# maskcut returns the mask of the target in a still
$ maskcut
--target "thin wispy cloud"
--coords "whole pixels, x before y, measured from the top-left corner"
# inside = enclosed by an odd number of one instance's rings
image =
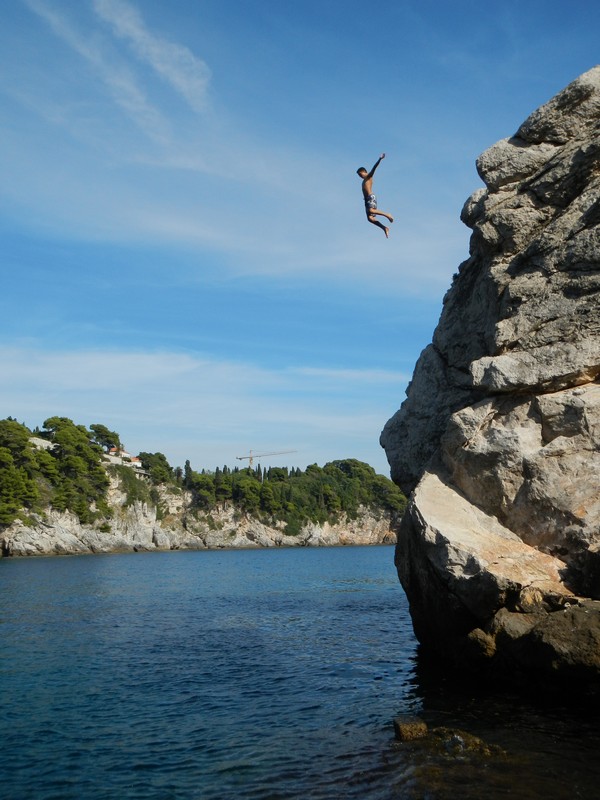
[[[211,72],[207,64],[184,46],[157,36],[148,30],[138,9],[124,0],[94,0],[94,8],[99,17],[109,24],[116,35],[129,42],[138,58],[150,65],[155,72],[178,92],[195,111],[201,112],[206,109]]]
[[[89,64],[108,90],[116,103],[141,130],[154,141],[164,143],[170,137],[170,126],[168,121],[148,99],[135,76],[123,60],[116,58],[114,53],[108,53],[98,37],[91,37],[86,33],[77,31],[69,19],[55,10],[52,6],[40,0],[24,0],[28,7],[50,26],[53,33]]]
[[[394,198],[388,173],[386,196],[399,216],[390,242],[379,241],[364,221],[354,168],[341,153],[326,154],[277,137],[265,139],[257,135],[236,109],[227,109],[223,102],[205,114],[210,88],[210,69],[198,53],[152,29],[140,6],[126,0],[92,0],[79,15],[67,2],[54,4],[46,0],[23,0],[67,48],[89,66],[98,83],[82,105],[35,98],[35,88],[27,112],[36,111],[53,129],[43,133],[43,145],[30,154],[23,138],[7,139],[14,155],[6,156],[4,193],[11,198],[11,206],[30,209],[27,223],[77,241],[149,244],[220,255],[220,268],[234,274],[279,280],[298,275],[311,280],[320,275],[333,281],[360,280],[365,286],[388,283],[388,291],[427,291],[434,282],[440,292],[467,250],[452,252],[449,231],[462,227],[456,218],[450,225],[430,207],[426,226],[435,227],[438,235],[421,237],[413,209],[401,210],[402,197]],[[145,133],[144,139],[123,124],[123,115]],[[75,75],[74,82],[83,96],[86,79]],[[99,94],[102,90],[115,102],[112,111]],[[172,106],[171,95],[185,100],[178,110]],[[45,94],[53,97],[51,76]]]
[[[67,416],[82,424],[101,422],[119,431],[130,448],[162,450],[173,460],[189,458],[202,466],[212,466],[244,449],[273,448],[278,441],[301,452],[306,463],[322,462],[350,454],[386,469],[376,440],[388,409],[392,410],[403,386],[402,379],[383,370],[302,368],[278,370],[245,363],[174,352],[112,351],[48,351],[32,345],[20,347],[0,347],[0,359],[6,388],[0,400],[0,417],[15,416],[34,427],[53,415]],[[381,398],[373,409],[373,394]],[[340,394],[346,399],[340,407]]]
[[[289,371],[317,380],[333,381],[345,384],[347,382],[365,383],[370,385],[379,384],[393,384],[406,383],[410,376],[388,370],[366,369],[362,370],[356,369],[331,369],[318,367],[299,367]]]

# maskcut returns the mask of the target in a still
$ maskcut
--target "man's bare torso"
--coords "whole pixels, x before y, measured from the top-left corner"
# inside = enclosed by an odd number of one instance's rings
[[[365,200],[372,194],[373,176],[364,179],[362,183],[362,189]]]

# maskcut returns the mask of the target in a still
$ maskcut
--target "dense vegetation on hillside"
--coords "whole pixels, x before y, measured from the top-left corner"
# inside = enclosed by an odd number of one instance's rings
[[[337,519],[343,511],[350,517],[356,516],[359,505],[394,512],[403,510],[406,500],[398,487],[385,477],[376,474],[372,467],[355,459],[331,461],[322,468],[314,464],[304,470],[271,467],[267,470],[246,468],[230,470],[226,467],[209,474],[194,472],[186,462],[183,484],[192,491],[195,508],[207,510],[232,503],[241,510],[258,517],[285,521],[287,533],[297,533],[307,520],[322,523],[329,519]]]
[[[90,522],[96,519],[109,516],[110,511],[106,501],[106,492],[109,485],[109,478],[102,462],[103,448],[96,440],[94,433],[66,418],[52,417],[45,421],[42,431],[35,434],[48,441],[52,449],[37,448],[31,441],[32,433],[28,428],[13,419],[0,420],[0,525],[8,525],[23,511],[40,511],[49,506],[61,511],[68,510],[76,514],[82,522]]]
[[[199,515],[229,506],[267,521],[283,520],[289,533],[296,533],[306,521],[322,522],[337,519],[342,512],[355,517],[360,505],[390,512],[403,510],[405,497],[390,480],[376,473],[369,465],[354,459],[334,461],[322,467],[311,465],[303,471],[296,468],[218,468],[214,471],[194,471],[187,460],[184,469],[171,467],[163,454],[143,452],[138,455],[144,471],[138,474],[128,465],[109,465],[104,454],[112,447],[122,447],[118,434],[99,424],[91,425],[89,430],[65,417],[51,417],[33,432],[12,418],[0,420],[0,526],[7,526],[18,517],[26,519],[28,513],[42,513],[48,506],[60,511],[70,510],[84,523],[107,520],[112,513],[107,501],[110,472],[119,479],[130,503],[139,500],[151,502],[160,509],[159,487],[166,487],[173,491],[189,490],[192,499],[188,513]],[[41,441],[32,442],[34,436]]]

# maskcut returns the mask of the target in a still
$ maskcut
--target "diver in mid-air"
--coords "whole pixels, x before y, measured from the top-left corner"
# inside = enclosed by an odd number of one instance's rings
[[[383,152],[369,173],[363,166],[357,170],[357,174],[362,178],[362,189],[364,197],[366,215],[369,222],[379,227],[384,231],[386,238],[389,238],[389,228],[380,222],[376,217],[379,216],[385,217],[391,224],[394,221],[392,216],[382,211],[377,208],[377,198],[372,192],[373,177],[376,170],[380,163],[386,156]]]

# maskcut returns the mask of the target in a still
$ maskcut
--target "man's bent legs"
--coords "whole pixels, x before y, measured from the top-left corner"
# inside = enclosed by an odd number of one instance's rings
[[[386,238],[389,238],[389,228],[385,226],[375,218],[375,212],[371,211],[367,216],[368,221],[373,224],[380,228],[385,232]]]
[[[390,223],[394,221],[393,217],[387,213],[382,211],[378,209],[369,209],[368,215],[378,215],[384,217],[390,221]]]

